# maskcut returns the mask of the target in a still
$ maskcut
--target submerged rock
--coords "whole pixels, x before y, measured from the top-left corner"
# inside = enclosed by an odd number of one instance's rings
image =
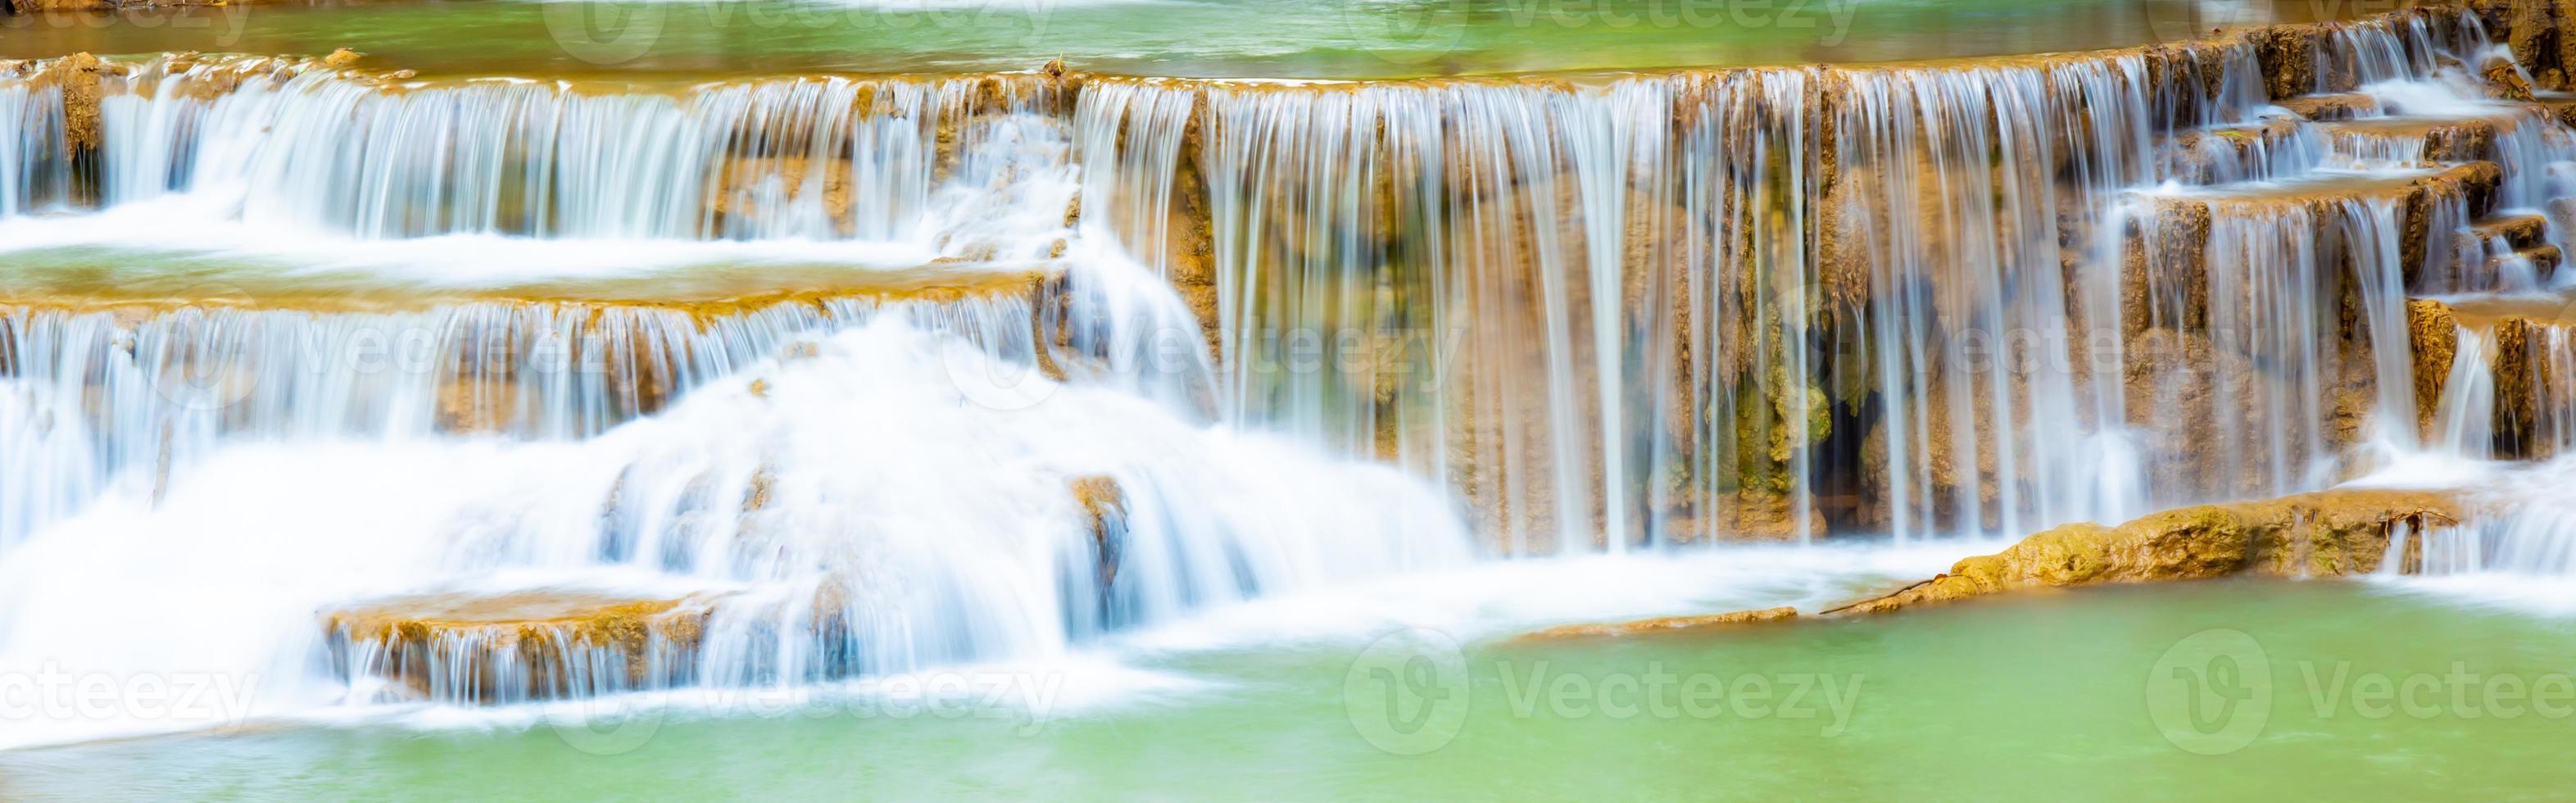
[[[1798,614],[1792,605],[1744,610],[1713,614],[1653,618],[1621,623],[1567,625],[1529,633],[1514,640],[1522,642],[1604,637],[1618,637],[1650,634],[1662,632],[1784,621],[1796,618]]]
[[[2070,524],[2035,534],[1998,553],[1961,560],[1947,573],[1887,595],[1831,610],[1827,614],[1874,613],[2019,589],[2199,579],[2245,574],[2293,577],[2365,574],[2379,569],[2395,531],[2458,523],[2461,515],[2457,501],[2448,493],[2398,490],[2336,490],[2261,501],[2195,506],[2160,512],[2113,527],[2092,523]]]

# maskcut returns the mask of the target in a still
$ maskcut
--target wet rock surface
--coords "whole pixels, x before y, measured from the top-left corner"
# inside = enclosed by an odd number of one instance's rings
[[[2203,579],[2240,575],[2314,577],[2365,574],[2381,569],[2395,533],[2458,524],[2465,515],[2453,495],[2439,491],[2334,490],[2261,501],[2196,506],[2160,512],[2112,527],[2091,523],[2071,524],[2035,534],[1995,554],[1964,559],[1946,573],[1893,593],[1826,611],[1827,615],[1878,613],[2022,589]]]
[[[349,677],[376,677],[418,698],[443,702],[491,704],[572,697],[672,685],[693,677],[695,653],[711,609],[707,598],[642,598],[583,592],[527,591],[496,595],[446,594],[387,599],[322,614],[322,625],[333,664]]]

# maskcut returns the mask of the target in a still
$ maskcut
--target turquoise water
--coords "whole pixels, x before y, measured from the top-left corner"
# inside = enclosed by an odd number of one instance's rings
[[[1133,657],[1119,680],[1077,670],[1050,711],[867,698],[711,719],[688,714],[633,721],[625,732],[490,723],[426,729],[385,724],[314,725],[227,736],[177,736],[0,754],[0,794],[84,797],[343,798],[854,797],[1387,799],[1419,797],[1829,799],[2535,798],[2555,796],[2576,703],[2574,623],[2341,581],[2258,581],[2031,594],[1873,619],[1811,622],[1609,642],[1470,643],[1456,656],[1416,634]],[[2203,727],[2185,721],[2174,669],[2222,693],[2202,702]],[[1671,691],[1662,708],[1627,684]],[[1406,660],[1419,654],[1435,672],[1414,677]],[[2195,647],[2234,644],[2217,663]],[[1085,685],[1121,688],[1107,697],[1079,692]],[[1379,705],[1399,701],[1392,725]]]
[[[797,0],[668,0],[662,1],[396,0],[209,7],[0,18],[0,57],[177,51],[320,54],[342,46],[368,53],[376,65],[436,75],[675,75],[693,77],[802,71],[937,72],[1031,69],[1054,57],[1086,71],[1192,77],[1353,78],[1925,59],[2098,49],[2188,39],[2215,27],[2358,14],[2394,7],[2391,3],[2189,2],[2182,0],[2072,0],[2039,4],[2009,0],[1334,0],[1292,3],[1203,0],[890,0],[844,3]]]

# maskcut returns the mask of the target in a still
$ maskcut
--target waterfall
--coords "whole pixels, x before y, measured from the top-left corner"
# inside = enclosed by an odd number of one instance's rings
[[[477,303],[406,313],[317,313],[190,307],[122,323],[117,313],[25,308],[0,309],[0,358],[13,368],[13,432],[50,447],[12,454],[30,469],[12,476],[64,487],[34,494],[57,504],[10,505],[11,523],[0,526],[0,546],[24,537],[62,508],[120,478],[152,488],[177,464],[191,463],[229,441],[415,437],[484,433],[527,439],[568,439],[595,436],[770,354],[800,334],[835,330],[890,315],[1027,360],[1035,355],[1034,299],[1025,294],[971,297],[947,305],[848,297],[810,304],[790,302],[702,320],[681,309],[560,303]]]
[[[484,441],[403,437],[299,441],[290,449],[235,446],[159,489],[108,492],[86,512],[11,547],[0,562],[14,619],[0,663],[23,668],[63,656],[96,655],[100,634],[161,633],[171,650],[218,636],[230,646],[213,656],[130,649],[87,669],[145,669],[160,661],[257,672],[267,659],[319,649],[308,612],[390,589],[440,592],[505,578],[620,588],[678,588],[715,606],[697,652],[708,671],[684,681],[712,685],[776,684],[1053,652],[1107,628],[1165,619],[1193,607],[1462,559],[1467,539],[1430,490],[1388,469],[1343,467],[1289,444],[1199,428],[1127,393],[1032,380],[1015,388],[1030,404],[996,408],[960,389],[956,377],[989,375],[994,353],[892,315],[830,337],[804,339],[651,416],[580,441]],[[1113,581],[1094,580],[1092,539],[1068,484],[1082,476],[1110,477],[1124,494]],[[66,568],[129,559],[154,587],[105,586]],[[805,627],[825,605],[840,628]],[[450,701],[518,700],[492,691]],[[242,582],[276,583],[267,593],[241,592]],[[279,689],[289,701],[328,690]]]
[[[933,80],[822,78],[708,84],[670,92],[572,83],[488,80],[398,87],[324,70],[266,62],[168,58],[140,64],[103,82],[99,113],[106,143],[100,192],[109,207],[172,197],[173,211],[268,229],[382,239],[477,233],[580,240],[684,239],[901,241],[921,244],[934,256],[1026,259],[1046,256],[1075,180],[1062,155],[1045,151],[1070,148],[1066,128],[1049,114],[1054,92],[1032,81],[965,77]],[[1059,181],[1025,173],[1033,156],[1062,169]]]
[[[2452,337],[2453,351],[2431,423],[2432,440],[2427,445],[2439,453],[2466,458],[2542,458],[2571,454],[2569,447],[2576,444],[2576,344],[2572,344],[2565,321],[2496,314],[2479,303],[2488,299],[2451,297],[2463,310]],[[2553,308],[2565,303],[2552,298]]]
[[[68,654],[112,669],[170,665],[198,631],[226,639],[207,666],[302,680],[283,706],[404,699],[501,704],[652,689],[772,688],[965,662],[1069,655],[1120,631],[1225,604],[1468,560],[1857,535],[1906,541],[2018,535],[2073,521],[2122,521],[2167,506],[2322,489],[2414,451],[2538,457],[2574,433],[2564,326],[2462,322],[2436,429],[2421,421],[2409,293],[2453,300],[2546,288],[2576,135],[2550,114],[2497,101],[2469,69],[2499,52],[2472,17],[2415,11],[2370,21],[2117,51],[1962,63],[1737,69],[1559,79],[1272,83],[1038,73],[945,77],[781,76],[689,83],[421,79],[302,60],[178,55],[110,62],[88,98],[21,72],[0,81],[0,382],[0,669]],[[401,617],[483,610],[456,602],[613,615],[637,640],[490,625],[405,637]],[[106,634],[167,634],[174,651],[103,649]],[[276,590],[230,595],[209,584],[228,571]]]
[[[1067,294],[1089,320],[1142,316],[1155,325],[1068,328],[1075,349],[1233,427],[1272,431],[1353,460],[1387,461],[1455,490],[1500,552],[1533,553],[1863,530],[1908,537],[2015,532],[2217,497],[2242,477],[2284,493],[2330,482],[2357,427],[2406,449],[2412,430],[2390,419],[2406,362],[2394,347],[2402,289],[2438,281],[2408,260],[2471,261],[2402,240],[2422,214],[2436,233],[2468,224],[2463,193],[2371,202],[2274,220],[2210,201],[2205,242],[2163,243],[2172,199],[2351,172],[2366,183],[2448,160],[2391,115],[2497,111],[2444,53],[2492,51],[2473,19],[2427,12],[2332,28],[2314,40],[2313,91],[2358,91],[2376,105],[2349,123],[2305,123],[2268,104],[2261,45],[2225,40],[2101,56],[1933,67],[1802,67],[1616,78],[1598,83],[1433,81],[1284,85],[1095,77],[791,78],[665,87],[522,81],[405,82],[281,60],[172,57],[125,65],[102,81],[101,220],[131,211],[347,240],[388,262],[423,262],[412,241],[470,241],[519,266],[543,243],[671,241],[661,252],[851,263],[1131,261],[1179,297],[1100,289],[1113,273],[1089,272]],[[2505,208],[2546,200],[2565,127],[2518,111],[2495,129]],[[2207,422],[2248,445],[2213,457],[2153,453],[2194,414],[2156,406],[2197,381],[2211,403],[2247,404],[2258,416]],[[2191,377],[2158,357],[2200,341],[2266,367],[2263,377]],[[2343,232],[2312,250],[2283,238],[2304,224]],[[2353,323],[2352,345],[2307,352]],[[2357,293],[2357,322],[2329,307]]]
[[[2456,335],[2458,344],[2441,400],[2436,409],[2436,445],[2454,455],[2475,459],[2492,457],[2495,384],[2489,366],[2494,347],[2491,332],[2459,328]]]
[[[69,151],[63,141],[64,119],[61,89],[55,86],[0,82],[0,117],[0,217],[65,200],[70,180]]]

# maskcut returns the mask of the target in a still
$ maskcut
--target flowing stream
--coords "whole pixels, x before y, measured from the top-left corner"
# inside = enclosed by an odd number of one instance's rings
[[[836,694],[957,666],[1100,667],[1106,687],[1143,693],[1190,686],[1173,658],[1399,626],[1449,628],[1472,642],[1540,624],[1694,610],[1838,603],[2052,526],[2432,472],[2486,478],[2498,517],[2421,537],[2420,589],[2565,582],[2576,554],[2553,459],[2576,435],[2576,362],[2557,264],[2576,216],[2576,132],[2540,101],[2504,101],[2497,76],[2528,76],[2477,14],[2429,8],[2349,22],[2293,46],[2318,66],[2284,88],[2278,45],[2232,36],[2089,54],[1885,65],[1805,65],[1516,80],[1262,81],[947,69],[939,75],[430,76],[300,58],[177,54],[31,62],[0,70],[0,507],[0,674],[257,678],[259,694],[220,715],[0,722],[0,748],[252,721],[506,720],[671,705],[736,706],[750,693]],[[538,629],[477,625],[475,604],[580,613]],[[2431,341],[2448,351],[2439,393],[2421,394]],[[1236,666],[1215,673],[1257,686],[1282,673]],[[646,604],[612,627],[584,615]]]

